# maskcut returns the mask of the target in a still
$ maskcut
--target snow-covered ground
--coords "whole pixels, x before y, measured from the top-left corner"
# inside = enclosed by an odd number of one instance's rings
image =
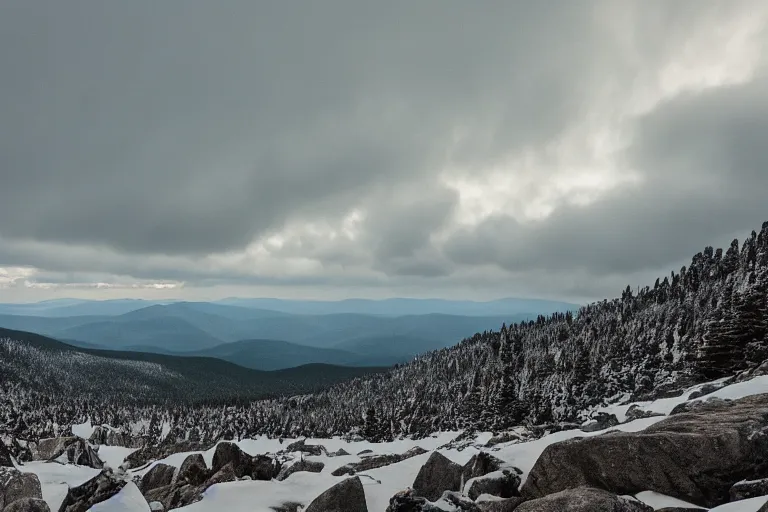
[[[335,477],[330,474],[340,466],[362,460],[357,454],[364,450],[371,450],[376,454],[399,454],[418,446],[430,452],[436,450],[457,463],[464,464],[475,454],[482,450],[490,451],[493,455],[522,470],[525,479],[544,449],[553,443],[576,437],[587,437],[605,433],[571,430],[552,434],[530,442],[508,442],[484,449],[492,434],[480,433],[464,450],[439,448],[458,436],[460,432],[443,432],[420,440],[402,439],[387,443],[349,442],[339,438],[327,439],[309,439],[306,443],[324,445],[330,453],[342,448],[352,455],[339,457],[319,456],[305,457],[309,460],[322,462],[326,465],[321,473],[296,472],[284,481],[240,481],[214,485],[205,492],[203,500],[178,510],[193,512],[274,512],[273,508],[288,502],[308,503],[325,490],[348,477]],[[388,466],[359,473],[364,486],[369,512],[383,512],[394,494],[410,486],[431,453],[426,453]],[[66,493],[68,485],[77,486],[99,473],[92,469],[54,463],[35,462],[24,465],[21,470],[36,473],[41,479],[44,497],[53,510],[57,510]],[[111,500],[93,508],[93,512],[145,512],[149,509],[132,483]],[[732,399],[768,392],[768,377],[758,377],[749,381],[728,386],[696,400],[705,400],[712,397]],[[261,437],[237,442],[241,449],[252,455],[279,452],[295,439],[286,439],[282,444],[276,439]],[[641,409],[667,415],[677,405],[688,401],[688,396],[702,386],[693,386],[677,397],[636,403]],[[690,505],[670,497],[647,491],[635,497],[657,509],[665,507]],[[766,502],[766,497],[721,506],[712,510],[718,512],[755,512]],[[111,467],[116,467],[133,450],[119,447],[100,447],[99,454]],[[623,423],[613,429],[635,433],[662,420],[663,415]],[[203,452],[178,453],[160,461],[178,467],[190,453],[201,453],[210,466],[215,448]],[[605,406],[594,410],[615,414],[621,422],[626,420],[626,412],[633,404]],[[74,429],[85,437],[92,432],[92,425],[86,424]],[[148,466],[135,474],[142,475],[152,467]]]

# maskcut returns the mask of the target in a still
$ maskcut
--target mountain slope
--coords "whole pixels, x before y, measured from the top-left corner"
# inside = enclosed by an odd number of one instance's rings
[[[349,351],[309,347],[278,340],[243,340],[236,342],[224,344],[208,349],[195,352],[193,355],[213,357],[232,362],[245,367],[262,370],[273,370],[292,367],[312,363],[320,363],[351,366],[371,366],[364,363],[372,360]],[[373,363],[380,363],[380,358]],[[393,363],[402,361],[396,359]]]
[[[79,348],[33,333],[0,329],[0,383],[4,386],[21,386],[26,389],[69,400],[86,398],[115,403],[159,403],[167,401],[190,402],[213,401],[220,403],[249,400],[282,394],[296,394],[315,390],[341,380],[380,370],[376,368],[354,368],[326,365],[310,365],[271,372],[257,371],[214,358],[204,357],[184,357],[160,354],[98,350]]]
[[[128,321],[120,320],[103,320],[96,322],[78,325],[70,328],[63,329],[57,332],[57,337],[73,339],[114,349],[121,349],[133,346],[140,346],[155,347],[168,351],[192,351],[212,347],[222,343],[222,340],[196,327],[182,318],[171,316],[137,319]]]
[[[556,314],[468,338],[456,346],[423,355],[409,364],[302,398],[294,408],[282,400],[253,404],[263,416],[263,425],[284,425],[278,432],[285,434],[303,429],[302,418],[311,418],[316,432],[342,434],[365,426],[369,437],[385,438],[401,434],[424,435],[434,430],[477,429],[504,429],[527,420],[537,424],[578,419],[579,412],[623,393],[643,400],[755,366],[768,359],[768,221],[759,234],[755,232],[740,246],[735,240],[726,252],[709,247],[694,256],[690,266],[634,293],[628,286],[619,298],[598,302],[581,308],[577,314]]]

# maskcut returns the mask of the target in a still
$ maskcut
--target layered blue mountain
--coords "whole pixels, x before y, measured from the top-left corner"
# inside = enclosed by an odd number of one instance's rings
[[[235,299],[218,302],[169,302],[159,303],[137,300],[89,301],[66,300],[32,304],[0,304],[0,327],[37,333],[55,338],[80,347],[214,357],[255,369],[271,370],[312,363],[322,363],[353,366],[386,366],[407,361],[419,354],[451,346],[464,338],[479,332],[497,329],[503,324],[534,318],[558,307],[570,310],[573,306],[568,304],[512,299],[487,303],[401,299],[382,301],[299,302],[270,299]],[[510,309],[505,313],[481,316],[475,314],[484,303],[491,311],[498,312],[506,305]],[[444,313],[458,309],[463,305],[468,313],[463,315]],[[522,307],[539,308],[520,313]],[[405,310],[415,314],[396,315]],[[296,311],[315,311],[301,314]]]

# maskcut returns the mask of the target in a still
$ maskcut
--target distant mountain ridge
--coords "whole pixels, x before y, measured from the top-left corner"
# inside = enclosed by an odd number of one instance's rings
[[[253,307],[215,303],[177,301],[160,303],[133,300],[96,302],[67,300],[42,303],[29,305],[0,305],[0,311],[17,311],[20,306],[27,313],[34,311],[44,315],[16,314],[0,314],[0,327],[38,333],[81,346],[120,350],[134,350],[171,354],[204,354],[231,360],[236,357],[247,366],[256,369],[288,368],[299,364],[315,362],[372,366],[390,365],[407,361],[419,354],[449,346],[474,333],[497,329],[499,325],[537,317],[534,313],[507,314],[494,316],[465,316],[441,313],[416,314],[396,316],[355,313],[299,314]],[[272,352],[265,351],[264,344],[240,343],[237,355],[221,355],[230,348],[214,348],[245,340],[268,340],[274,344]],[[373,304],[419,304],[424,301],[362,301],[367,307]],[[125,309],[131,310],[118,314],[97,314],[62,316],[61,311],[84,313],[115,313]],[[433,308],[428,301],[419,308]],[[459,302],[439,301],[454,306]]]
[[[278,313],[310,315],[340,314],[347,313],[370,315],[397,316],[431,314],[449,314],[461,316],[490,316],[520,314],[537,315],[578,309],[579,304],[539,299],[508,298],[488,301],[470,301],[435,299],[394,298],[377,300],[369,299],[349,299],[334,301],[293,300],[268,298],[227,298],[213,301],[123,299],[97,300],[73,299],[55,299],[33,303],[0,303],[0,314],[57,317],[105,315],[119,315],[156,305],[184,304],[195,305],[205,311],[215,313],[225,306],[238,306],[244,309],[257,309],[266,310],[273,314]]]

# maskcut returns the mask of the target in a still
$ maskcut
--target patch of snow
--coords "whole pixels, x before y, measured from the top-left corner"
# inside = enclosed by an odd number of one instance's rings
[[[755,498],[733,502],[710,509],[710,512],[757,512],[764,505],[768,502],[768,497],[763,496]]]
[[[320,494],[345,478],[305,472],[299,472],[292,475],[290,479],[281,482],[275,481],[244,481],[223,483],[215,485],[206,490],[201,501],[179,509],[185,512],[274,512],[273,507],[278,507],[284,503],[297,502],[307,505]]]
[[[89,512],[151,512],[148,503],[138,488],[133,482],[129,482],[119,493],[112,497],[91,507]]]
[[[618,403],[596,408],[593,412],[604,412],[610,414],[615,414],[620,423],[626,421],[626,413],[629,408],[636,405],[643,410],[668,415],[677,405],[688,402],[690,394],[708,385],[715,385],[723,383],[728,378],[723,378],[711,382],[699,384],[686,389],[681,395],[674,397],[659,399],[652,401],[633,402],[622,405]],[[757,394],[768,393],[768,376],[760,376],[747,381],[729,385],[724,387],[719,390],[690,401],[703,401],[713,397],[725,399],[738,399]]]
[[[768,376],[759,376],[750,380],[726,386],[712,393],[692,401],[697,401],[706,400],[713,397],[717,398],[734,400],[758,394],[768,393]]]
[[[635,497],[636,499],[650,506],[656,510],[666,508],[690,508],[695,509],[700,507],[675,498],[651,491],[639,492]]]
[[[35,461],[27,463],[17,468],[23,472],[32,473],[37,475],[41,483],[43,499],[47,502],[51,510],[58,510],[68,491],[69,487],[76,487],[95,477],[99,474],[99,470],[83,466],[77,466],[69,464],[65,465],[52,462]]]
[[[98,455],[100,459],[114,469],[119,467],[127,456],[137,450],[135,449],[116,446],[107,446],[101,445],[98,450]]]
[[[72,426],[71,430],[73,435],[81,438],[87,440],[91,437],[95,428],[92,424],[89,418],[85,423]]]

